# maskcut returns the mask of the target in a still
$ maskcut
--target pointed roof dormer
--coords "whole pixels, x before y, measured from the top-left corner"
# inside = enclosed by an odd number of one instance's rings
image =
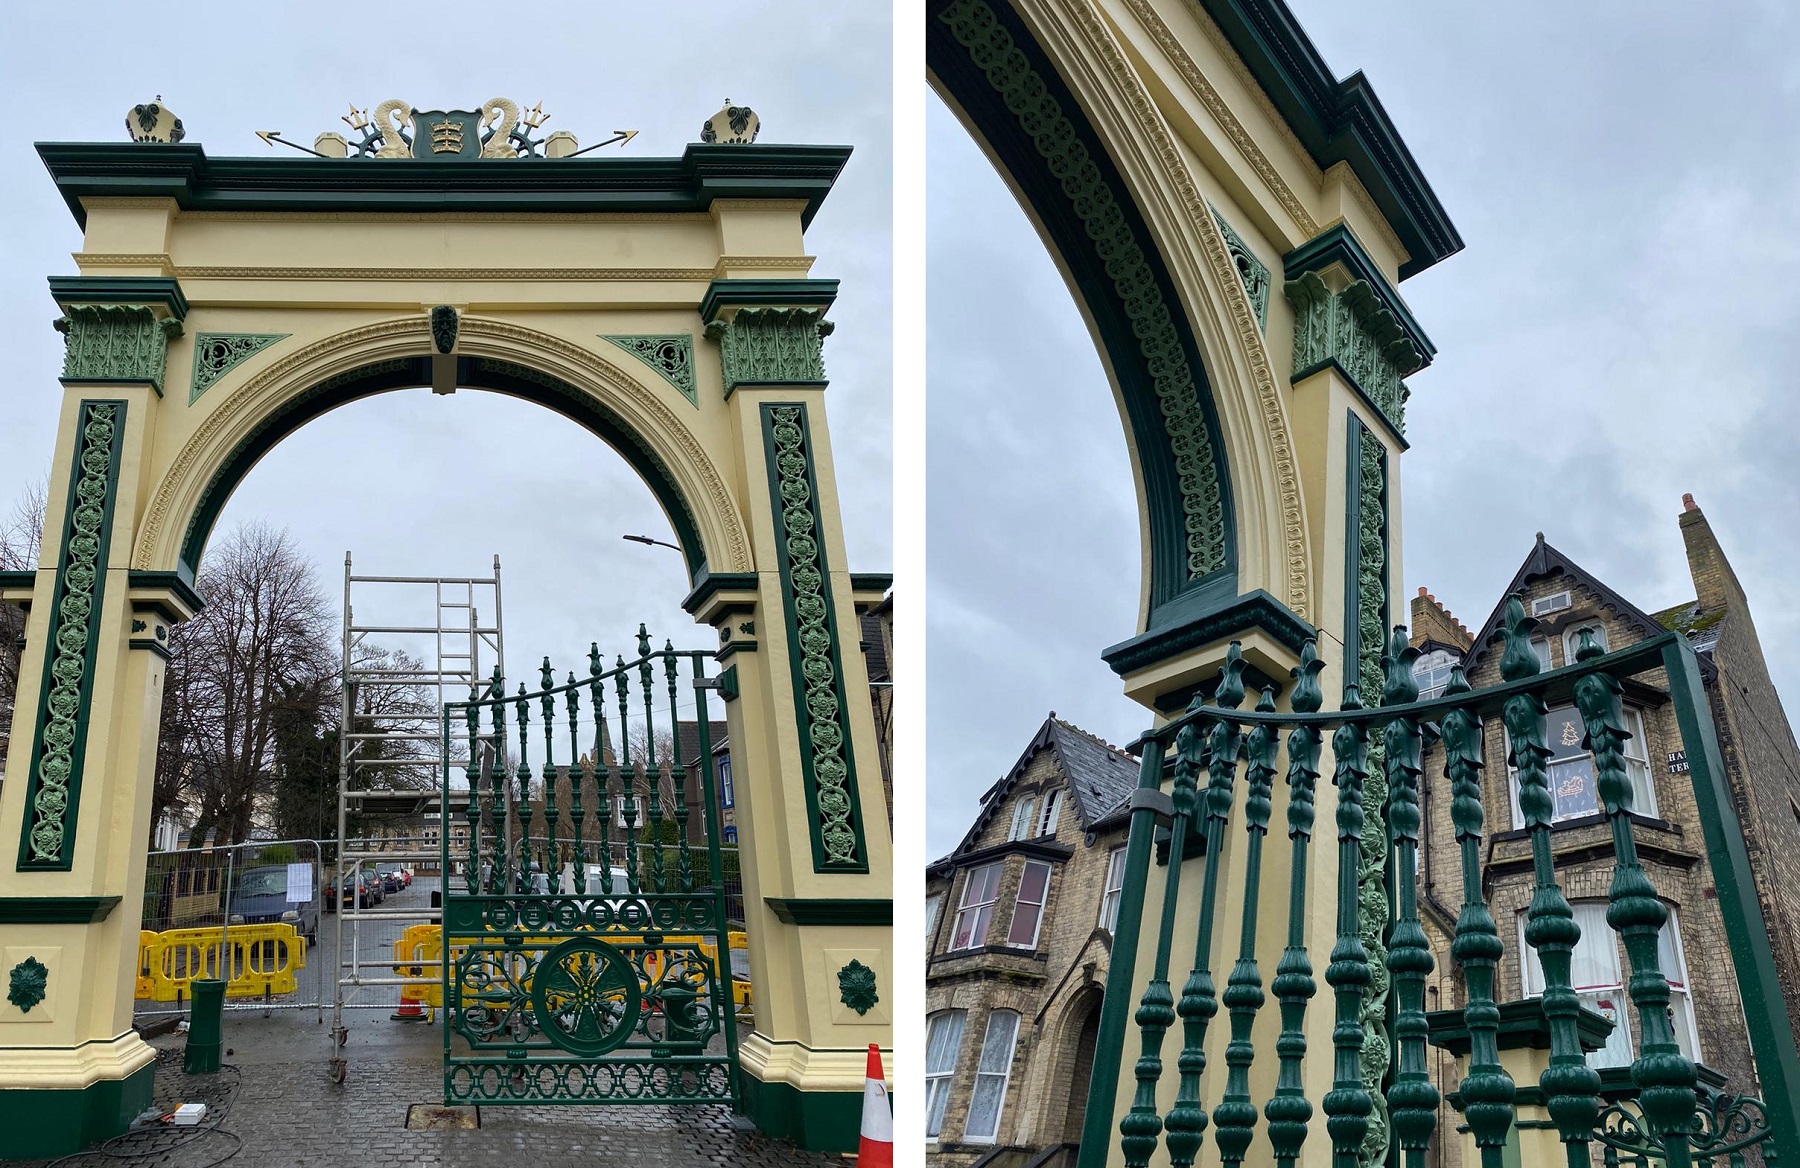
[[[1560,576],[1585,587],[1597,597],[1602,608],[1610,608],[1647,638],[1665,632],[1664,626],[1591,573],[1546,542],[1542,532],[1537,532],[1535,544],[1510,583],[1503,590],[1499,601],[1489,617],[1475,637],[1464,659],[1464,669],[1472,673],[1488,650],[1500,641],[1507,598],[1539,581]]]

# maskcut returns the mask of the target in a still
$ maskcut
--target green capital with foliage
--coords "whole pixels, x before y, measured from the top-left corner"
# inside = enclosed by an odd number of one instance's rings
[[[726,398],[744,384],[767,384],[818,383],[827,380],[822,357],[823,338],[831,334],[835,325],[824,319],[822,308],[763,308],[747,307],[738,309],[729,319],[716,319],[707,325],[706,336],[719,342]]]
[[[168,341],[183,334],[181,322],[169,317],[159,318],[149,306],[129,304],[76,304],[67,306],[65,314],[54,322],[54,327],[66,337],[63,379],[86,381],[149,381],[158,395],[162,394]]]

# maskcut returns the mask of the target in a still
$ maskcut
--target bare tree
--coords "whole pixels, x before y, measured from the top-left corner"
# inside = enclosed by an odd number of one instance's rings
[[[12,510],[0,523],[0,571],[31,571],[38,567],[48,495],[48,477],[28,485],[14,502]],[[9,605],[0,605],[0,736],[10,724],[18,684],[19,644],[25,632],[25,610]]]
[[[210,549],[198,582],[207,607],[175,634],[185,640],[185,785],[187,801],[195,816],[190,839],[199,841],[212,831],[220,841],[241,842],[250,835],[258,797],[272,792],[274,752],[281,707],[288,694],[330,677],[337,669],[330,609],[317,577],[286,534],[259,522],[238,527]]]

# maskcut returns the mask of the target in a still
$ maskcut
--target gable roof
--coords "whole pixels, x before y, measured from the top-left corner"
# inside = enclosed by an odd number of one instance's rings
[[[1538,532],[1534,546],[1513,578],[1501,594],[1500,599],[1465,655],[1463,663],[1466,671],[1472,672],[1494,640],[1501,636],[1507,598],[1535,581],[1559,575],[1565,575],[1591,589],[1600,599],[1603,606],[1612,608],[1648,638],[1667,631],[1665,626],[1545,541],[1543,533]]]
[[[1126,752],[1057,717],[1053,710],[1041,725],[1009,772],[984,793],[979,815],[952,853],[930,866],[934,868],[970,850],[1040,751],[1054,750],[1083,827],[1089,827],[1127,800],[1137,783],[1139,762]]]

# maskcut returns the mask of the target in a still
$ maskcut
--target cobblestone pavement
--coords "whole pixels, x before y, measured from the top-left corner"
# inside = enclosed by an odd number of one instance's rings
[[[129,1134],[111,1145],[52,1162],[8,1162],[8,1168],[116,1168],[123,1165],[177,1168],[448,1168],[477,1164],[494,1168],[560,1168],[567,1166],[745,1165],[754,1168],[820,1168],[847,1163],[841,1157],[803,1151],[735,1128],[723,1107],[481,1107],[478,1130],[406,1130],[409,1104],[442,1104],[441,1048],[418,1042],[373,1047],[351,1061],[348,1082],[342,1088],[328,1081],[322,1045],[313,1031],[318,1057],[269,1061],[299,1044],[274,1042],[226,1059],[227,1069],[212,1077],[183,1075],[179,1038],[157,1039],[156,1103],[164,1111],[182,1102],[208,1102],[208,1124],[189,1129],[157,1128]],[[434,1027],[410,1028],[421,1038],[438,1038]],[[248,1047],[242,1035],[227,1045]]]

